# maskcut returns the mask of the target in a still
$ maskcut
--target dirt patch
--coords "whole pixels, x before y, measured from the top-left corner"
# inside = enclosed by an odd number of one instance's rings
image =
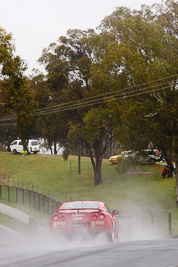
[[[154,172],[129,172],[126,174],[146,174],[147,175],[154,174]]]

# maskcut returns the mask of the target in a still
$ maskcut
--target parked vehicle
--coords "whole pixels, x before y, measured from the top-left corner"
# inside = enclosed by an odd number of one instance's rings
[[[117,155],[112,156],[109,158],[109,162],[111,162],[113,164],[117,163],[122,160],[122,157],[123,159],[125,155],[128,155],[132,153],[132,151],[130,150],[128,151],[124,151]]]
[[[28,146],[27,144],[28,153],[38,153],[40,149],[39,148],[39,144],[38,140],[34,140],[30,139],[29,141],[28,139]],[[23,147],[22,143],[20,139],[16,139],[18,140],[14,140],[11,144],[10,146],[11,152],[16,153],[22,153],[23,151]]]
[[[132,157],[135,161],[140,162],[144,162],[142,163],[146,162],[151,164],[155,164],[156,162],[160,161],[162,157],[161,156],[158,150],[154,149],[143,149],[145,150],[137,151],[128,155],[125,155],[124,158],[125,159],[129,157]]]
[[[69,202],[63,203],[59,209],[51,216],[49,227],[50,227],[50,233],[56,237],[60,238],[61,234],[67,238],[81,234],[85,234],[87,233],[91,236],[96,236],[102,233],[107,237],[109,242],[112,242],[119,237],[119,221],[115,215],[119,213],[117,210],[113,210],[111,213],[108,207],[103,202],[93,201],[77,201],[75,202]]]

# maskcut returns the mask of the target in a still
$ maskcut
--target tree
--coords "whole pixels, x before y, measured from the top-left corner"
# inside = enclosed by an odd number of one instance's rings
[[[16,123],[9,122],[5,122],[5,121],[0,123],[0,143],[4,148],[4,149],[8,148],[7,149],[10,153],[10,145],[12,141],[12,140],[16,139],[17,135],[18,135]]]
[[[106,148],[104,144],[108,144],[112,137],[112,131],[114,127],[115,136],[122,144],[136,149],[145,147],[151,141],[162,148],[170,159],[172,155],[171,147],[176,155],[176,117],[177,81],[176,77],[177,63],[177,38],[175,28],[176,23],[172,14],[177,15],[177,4],[171,0],[164,4],[151,7],[144,6],[141,11],[133,10],[126,8],[117,8],[115,12],[103,20],[97,33],[92,30],[85,31],[75,30],[69,30],[66,37],[60,37],[56,44],[51,44],[48,49],[44,49],[40,62],[44,64],[47,72],[46,83],[49,88],[52,101],[56,105],[61,105],[67,108],[62,111],[63,115],[58,122],[65,126],[65,135],[56,137],[67,147],[82,140],[88,148],[94,170],[95,184],[99,184],[102,180],[100,175],[103,152]],[[165,125],[165,113],[169,122]],[[70,112],[68,111],[67,102],[70,106]],[[134,113],[137,119],[133,118]],[[73,103],[77,103],[77,108]]]
[[[111,77],[110,79],[114,81],[116,71],[118,76],[123,77],[127,80],[128,88],[119,92],[120,98],[119,104],[114,104],[112,113],[115,123],[115,137],[124,145],[133,149],[143,149],[151,141],[162,150],[166,158],[168,164],[172,163],[173,158],[176,162],[176,166],[178,166],[177,153],[177,76],[177,52],[178,46],[176,29],[177,7],[177,3],[171,0],[166,2],[165,5],[154,5],[153,9],[145,6],[141,11],[135,11],[131,12],[129,9],[119,8],[110,16],[104,19],[100,27],[104,34],[109,34],[114,38],[114,42],[109,45],[114,49],[109,49],[105,55],[105,62]],[[176,201],[178,205],[178,172],[176,175],[176,193],[177,197]]]
[[[5,116],[12,114],[17,116],[17,123],[19,132],[19,136],[21,137],[24,147],[26,146],[26,141],[29,137],[29,131],[31,127],[31,120],[30,115],[32,111],[35,106],[33,99],[33,95],[28,86],[28,79],[24,76],[24,72],[26,69],[26,65],[24,61],[18,56],[14,56],[15,47],[12,41],[12,35],[7,33],[4,29],[0,28],[0,107],[1,117],[7,115]]]
[[[88,111],[83,118],[82,123],[75,124],[71,121],[68,137],[73,140],[81,140],[81,142],[85,144],[89,151],[89,153],[94,172],[94,179],[95,185],[102,183],[101,167],[104,154],[110,145],[111,141],[112,126],[111,119],[109,115],[108,109],[100,107],[98,108],[93,108]]]
[[[67,37],[60,37],[59,41],[55,44],[51,44],[48,49],[45,49],[39,61],[44,64],[47,72],[46,79],[46,83],[50,91],[51,98],[53,102],[52,105],[67,105],[67,103],[71,103],[71,110],[56,114],[51,122],[50,132],[46,130],[48,137],[53,131],[57,141],[65,147],[65,151],[73,149],[77,152],[78,144],[86,146],[90,156],[94,172],[94,181],[96,185],[102,182],[101,170],[101,166],[103,155],[109,144],[111,128],[110,127],[110,121],[107,127],[104,127],[108,121],[107,118],[104,106],[97,105],[98,111],[85,106],[80,109],[80,99],[82,104],[83,99],[93,97],[101,92],[92,86],[92,78],[91,69],[96,59],[95,55],[95,47],[97,43],[97,34],[92,30],[85,31],[75,30],[69,30]],[[78,102],[78,108],[72,109],[73,103]],[[62,135],[59,131],[59,127],[61,130],[61,125],[63,128]],[[53,128],[52,123],[56,126]]]

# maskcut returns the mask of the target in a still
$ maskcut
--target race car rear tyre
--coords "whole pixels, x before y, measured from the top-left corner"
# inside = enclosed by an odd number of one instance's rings
[[[109,243],[113,243],[115,239],[114,230],[113,232],[113,228],[112,226],[112,230],[109,234],[108,232],[107,239]]]

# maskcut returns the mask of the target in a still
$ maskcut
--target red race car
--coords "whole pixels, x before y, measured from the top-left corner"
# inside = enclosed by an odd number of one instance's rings
[[[112,242],[119,237],[119,221],[115,216],[120,212],[117,210],[113,210],[111,214],[109,209],[105,203],[96,201],[76,201],[74,202],[69,202],[63,203],[60,207],[51,217],[49,227],[50,225],[50,232],[54,235],[58,235],[58,233],[63,234],[70,237],[73,234],[77,234],[86,232],[92,235],[96,236],[101,233],[103,233],[107,236],[108,242]]]

